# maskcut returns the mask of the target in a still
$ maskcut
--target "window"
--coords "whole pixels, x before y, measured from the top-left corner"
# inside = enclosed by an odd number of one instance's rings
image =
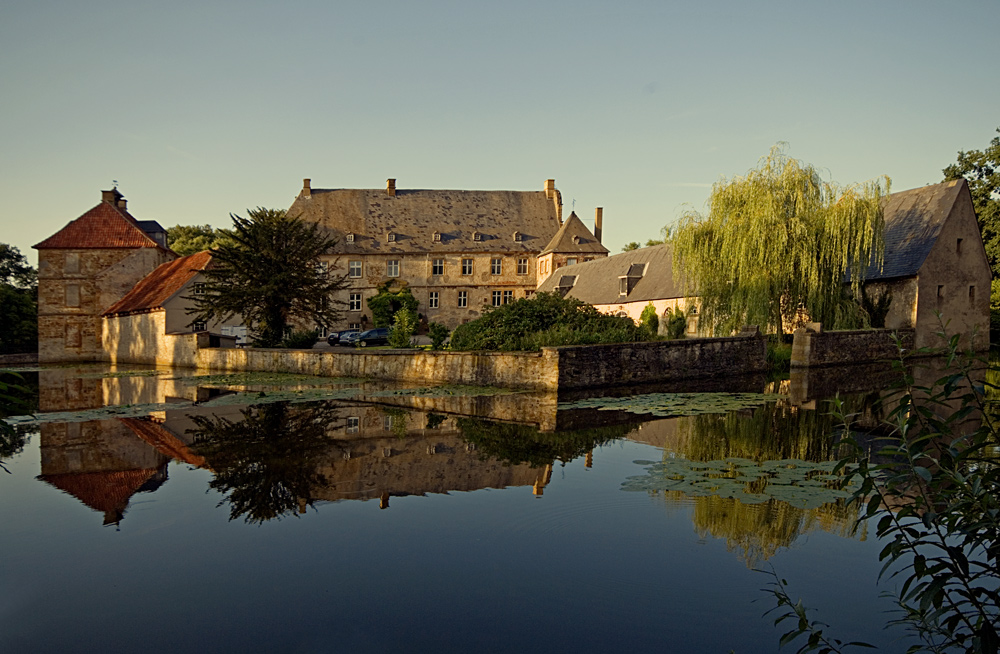
[[[358,433],[360,428],[360,418],[356,416],[347,417],[347,433]]]
[[[502,271],[502,262],[501,258],[491,258],[491,275],[500,275]]]
[[[79,267],[80,257],[79,253],[66,253],[64,272],[72,274],[79,273]]]
[[[435,276],[440,276],[444,274],[444,259],[434,259],[432,263],[432,269],[431,273]]]
[[[206,284],[203,282],[197,282],[193,284],[193,295],[205,295],[205,288]]]
[[[977,288],[973,285],[974,286],[969,286],[969,302],[970,306],[973,306],[975,302],[975,288]]]
[[[432,238],[433,242],[438,243],[436,242],[441,242],[441,236],[440,232],[434,232]]]
[[[361,330],[362,323],[358,322],[353,322],[355,323],[348,323],[348,328],[350,329],[354,329]]]
[[[462,275],[473,275],[473,259],[469,258],[467,259],[462,259],[461,270]]]
[[[439,308],[439,293],[436,291],[431,291],[429,294],[429,298],[428,302],[429,308],[434,309]]]
[[[576,265],[578,260],[576,259],[578,258],[568,258],[566,263],[568,264],[566,265]]]
[[[513,290],[503,290],[503,304],[510,304],[513,300]]]
[[[522,240],[522,235],[519,231],[515,231],[513,235],[513,240],[516,242],[521,242]]]
[[[619,278],[620,282],[620,286],[619,293],[621,295],[628,295],[629,290],[628,285],[628,278],[623,276]],[[939,294],[940,292],[940,286],[939,288]]]
[[[388,232],[387,235],[387,242],[395,242],[396,240],[396,234],[392,232]]]
[[[464,308],[468,306],[468,291],[458,291],[457,304],[459,308]]]
[[[362,311],[362,293],[350,293],[349,300],[349,311]]]
[[[960,239],[957,239],[956,249],[956,253],[957,255],[961,255],[961,251],[962,243],[963,239],[959,238]]]
[[[349,261],[348,273],[350,278],[361,278],[363,273],[363,266],[362,261],[358,260]]]
[[[193,323],[192,324],[192,331],[194,332],[207,331],[207,326],[204,321],[198,321]]]
[[[353,243],[355,240],[355,236],[353,233],[350,233],[346,234],[345,239],[347,243]]]
[[[400,277],[400,264],[399,260],[387,260],[387,276],[392,277]]]
[[[482,234],[477,231],[473,233],[473,237],[474,241],[481,241],[482,239]]]
[[[394,420],[392,415],[384,415],[383,420],[383,431],[391,431],[393,426]],[[385,457],[389,455],[384,454]]]
[[[65,305],[68,307],[80,307],[80,288],[78,284],[67,284],[65,287]]]
[[[527,275],[529,270],[529,260],[526,258],[518,259],[517,266],[517,275]]]
[[[938,285],[937,288],[937,298],[938,302],[941,302],[944,298],[944,286],[942,285]]]
[[[492,291],[492,306],[496,307],[501,306],[502,296],[501,291]]]

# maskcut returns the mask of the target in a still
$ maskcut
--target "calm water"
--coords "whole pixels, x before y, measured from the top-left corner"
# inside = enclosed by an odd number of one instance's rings
[[[474,389],[410,389],[369,384],[263,379],[194,379],[191,372],[129,375],[94,366],[38,372],[39,408],[55,420],[31,425],[24,449],[3,461],[11,474],[0,474],[3,564],[0,568],[0,637],[9,652],[148,652],[190,650],[221,652],[568,651],[775,652],[780,633],[763,614],[774,604],[761,590],[769,579],[752,569],[773,566],[840,637],[879,643],[887,652],[906,649],[884,626],[891,603],[878,597],[879,544],[854,527],[851,512],[821,482],[821,462],[836,458],[827,436],[832,421],[810,394],[818,380],[777,388],[781,397],[714,395],[634,397],[613,402],[530,394],[496,394]],[[732,390],[762,392],[764,383],[749,379]]]

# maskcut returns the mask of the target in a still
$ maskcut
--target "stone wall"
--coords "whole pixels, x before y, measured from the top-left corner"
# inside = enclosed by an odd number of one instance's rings
[[[33,353],[11,354],[0,355],[0,366],[26,365],[31,364],[37,364],[39,360],[39,356],[37,352]]]
[[[900,337],[902,347],[911,351],[914,341],[914,329],[892,330],[888,329],[868,330],[822,331],[821,327],[815,324],[810,327],[799,328],[795,331],[794,336],[791,363],[792,367],[811,367],[866,363],[897,358],[899,354],[899,348],[895,341],[895,337]]]
[[[132,363],[196,368],[201,366],[199,358],[203,348],[208,348],[213,338],[225,341],[224,347],[235,348],[235,337],[212,336],[206,332],[165,333],[165,311],[159,310],[147,313],[105,317],[103,321],[103,340],[104,360],[113,363]]]
[[[734,337],[690,339],[622,344],[562,347],[555,349],[558,353],[558,384],[560,389],[588,388],[675,380],[740,375],[766,370],[766,344],[763,336],[755,331]]]

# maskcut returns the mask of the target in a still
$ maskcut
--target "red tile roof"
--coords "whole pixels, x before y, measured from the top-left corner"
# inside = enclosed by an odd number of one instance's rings
[[[131,497],[149,480],[158,473],[158,469],[135,469],[132,470],[58,474],[52,475],[39,475],[39,479],[76,498],[92,509],[105,514],[105,525],[120,521]]]
[[[207,250],[162,264],[140,281],[121,299],[105,311],[103,315],[123,314],[162,308],[164,303],[177,292],[200,271],[206,269],[212,258],[211,252]]]
[[[33,246],[36,249],[144,248],[163,248],[145,233],[138,225],[136,219],[125,210],[107,202],[101,202],[52,236]]]
[[[193,453],[188,446],[175,435],[160,424],[151,420],[142,418],[119,418],[119,420],[127,426],[141,439],[152,446],[163,455],[199,468],[206,467],[206,459]]]

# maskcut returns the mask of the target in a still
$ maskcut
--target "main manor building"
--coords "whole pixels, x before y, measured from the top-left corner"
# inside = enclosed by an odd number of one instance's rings
[[[608,250],[600,243],[602,212],[597,210],[594,235],[573,212],[563,221],[561,195],[550,178],[541,191],[397,190],[395,178],[387,180],[386,189],[315,189],[308,178],[287,214],[327,227],[338,240],[334,253],[325,262],[334,270],[348,275],[349,286],[336,299],[343,301],[346,312],[342,324],[327,326],[331,330],[353,327],[362,328],[373,326],[366,302],[387,282],[394,287],[408,286],[420,303],[418,311],[430,321],[453,327],[479,316],[484,306],[498,306],[533,293],[541,281],[559,267],[608,256]]]

